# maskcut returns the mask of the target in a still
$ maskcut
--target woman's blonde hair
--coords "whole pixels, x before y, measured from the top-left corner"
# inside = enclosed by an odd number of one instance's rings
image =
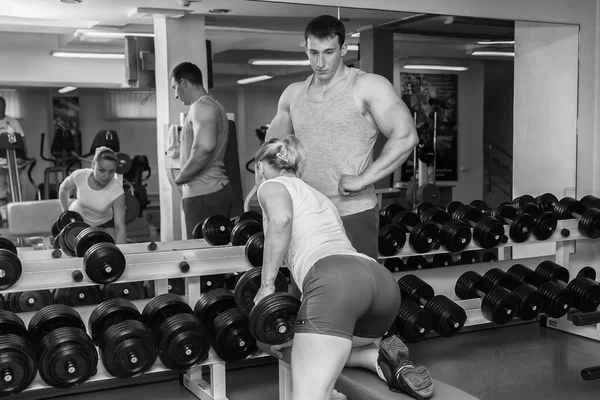
[[[108,160],[113,161],[117,163],[118,166],[119,162],[119,161],[117,156],[115,152],[111,149],[105,146],[101,146],[96,149],[95,154],[92,161],[92,166],[96,165],[97,162],[101,160]]]
[[[294,173],[297,177],[301,178],[304,172],[307,159],[306,151],[300,140],[293,135],[288,135],[281,139],[273,138],[263,144],[257,152],[255,158],[256,162],[266,162],[278,171],[286,170]]]

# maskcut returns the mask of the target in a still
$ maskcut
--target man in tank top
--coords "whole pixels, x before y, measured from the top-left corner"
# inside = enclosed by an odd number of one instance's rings
[[[325,15],[313,19],[305,29],[306,51],[314,73],[303,82],[294,83],[287,87],[280,98],[276,115],[269,127],[267,139],[295,134],[303,143],[309,155],[304,180],[331,200],[337,207],[347,234],[353,245],[358,251],[377,259],[378,217],[377,198],[374,191],[374,183],[391,174],[407,159],[418,142],[415,126],[408,109],[388,80],[378,75],[347,67],[341,60],[348,50],[345,41],[345,28],[341,21],[334,17]],[[373,161],[373,147],[380,132],[388,139],[379,157]]]
[[[180,153],[181,169],[179,175],[175,178],[175,182],[182,187],[182,202],[185,218],[187,237],[191,238],[195,226],[201,223],[208,217],[214,215],[222,215],[229,217],[232,201],[232,189],[225,171],[224,158],[228,140],[228,120],[223,106],[207,94],[202,84],[202,73],[197,66],[189,62],[183,62],[174,68],[171,75],[171,85],[174,90],[177,99],[191,107],[182,127]]]

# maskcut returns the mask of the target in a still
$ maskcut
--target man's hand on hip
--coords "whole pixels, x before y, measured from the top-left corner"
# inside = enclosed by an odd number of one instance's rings
[[[364,190],[366,186],[362,182],[362,178],[357,175],[342,175],[342,176],[338,185],[338,189],[339,193],[345,196],[354,196],[359,194]]]

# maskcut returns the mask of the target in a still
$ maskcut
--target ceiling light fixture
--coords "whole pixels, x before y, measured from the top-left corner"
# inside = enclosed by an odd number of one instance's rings
[[[58,92],[62,94],[67,93],[73,91],[77,89],[77,87],[71,86],[67,86],[58,90]]]
[[[514,39],[513,41],[481,41],[477,42],[477,44],[482,45],[514,45],[515,43]]]
[[[109,31],[93,30],[89,30],[79,29],[75,31],[74,36],[78,37],[80,36],[85,37],[108,38],[112,38],[116,39],[123,38],[127,36],[150,37],[155,37],[155,33],[131,32]]]
[[[430,70],[449,71],[454,71],[461,72],[466,71],[470,68],[463,66],[441,65],[418,64],[405,64],[404,67],[406,69]]]
[[[490,51],[474,51],[470,54],[473,56],[488,56],[509,57],[514,57],[516,53],[512,52],[508,52]]]
[[[248,84],[257,82],[262,81],[268,80],[273,78],[272,76],[268,75],[261,75],[263,76],[258,76],[249,78],[241,79],[236,82],[239,84]]]
[[[61,2],[71,4],[78,4],[82,2],[82,0],[61,0]]]
[[[279,60],[275,59],[271,60],[267,59],[253,59],[249,60],[250,65],[265,66],[310,66],[310,60]]]
[[[348,44],[348,51],[359,51],[359,45],[357,44]]]
[[[211,9],[210,8],[209,13],[221,14],[225,14],[231,12],[231,10],[229,9]]]
[[[353,32],[355,33],[351,33],[350,36],[355,38],[360,37],[360,32]]]
[[[98,53],[76,52],[52,51],[51,50],[50,55],[54,57],[67,58],[82,58],[103,59],[125,59],[125,55],[122,53]]]

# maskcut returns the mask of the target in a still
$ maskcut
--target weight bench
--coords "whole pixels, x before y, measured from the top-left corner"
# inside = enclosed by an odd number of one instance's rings
[[[7,209],[8,231],[9,236],[14,238],[21,239],[36,237],[42,237],[44,246],[47,250],[52,248],[50,242],[51,228],[54,223],[62,213],[59,199],[53,199],[51,200],[45,200],[7,203]]]
[[[344,368],[335,385],[335,389],[346,396],[348,400],[413,400],[415,399],[405,394],[390,391],[387,384],[371,371],[365,370],[361,368]],[[279,359],[279,400],[291,400],[291,371],[290,367],[291,357],[291,346],[280,350],[275,346],[270,346],[262,343],[258,343],[260,349],[273,356]],[[430,400],[478,400],[477,398],[449,385],[437,380],[433,379],[434,393]]]

